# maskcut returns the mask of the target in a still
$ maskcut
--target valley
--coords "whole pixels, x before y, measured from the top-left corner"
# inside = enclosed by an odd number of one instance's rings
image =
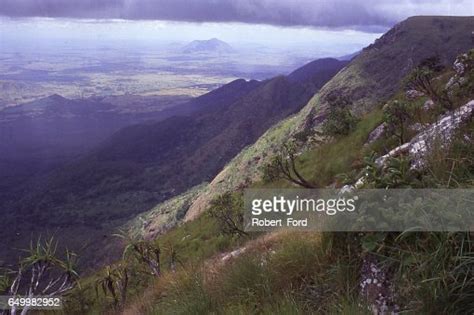
[[[239,79],[183,104],[176,105],[170,109],[173,116],[166,118],[166,109],[155,112],[137,113],[133,117],[129,113],[123,114],[118,106],[92,98],[88,101],[73,101],[57,96],[44,99],[45,112],[41,112],[39,104],[15,106],[4,110],[4,126],[9,126],[8,120],[17,116],[7,115],[29,107],[35,108],[35,116],[26,118],[26,126],[22,119],[13,121],[15,143],[7,144],[4,150],[8,152],[18,147],[5,166],[9,168],[27,158],[36,159],[43,165],[49,161],[44,154],[50,154],[52,162],[60,153],[65,156],[73,144],[79,147],[69,160],[27,175],[23,182],[14,174],[10,175],[11,180],[3,183],[4,187],[1,209],[10,210],[4,222],[3,235],[12,243],[25,244],[31,236],[46,230],[69,233],[69,225],[83,230],[93,245],[88,251],[90,256],[101,243],[97,241],[98,235],[109,234],[127,220],[161,202],[203,182],[210,180],[235,154],[251,143],[273,124],[301,108],[319,88],[348,62],[327,58],[317,60],[289,74],[262,81]],[[126,127],[111,135],[122,123],[119,118],[135,119],[135,125]],[[69,113],[66,119],[56,111],[49,113],[51,106],[58,106]],[[55,138],[64,140],[53,145],[57,151],[51,151],[41,139],[53,142]],[[48,123],[41,128],[45,134],[42,138],[32,121],[41,125],[49,119]],[[34,144],[45,150],[42,154],[34,151]],[[36,128],[35,137],[27,128]],[[37,228],[37,222],[43,222],[42,228]],[[145,118],[150,120],[145,123],[138,123]],[[12,227],[16,232],[16,237],[11,233]],[[25,150],[33,150],[28,156]],[[13,179],[17,185],[9,185]],[[80,133],[74,126],[82,128]],[[112,110],[104,111],[103,106]],[[60,130],[62,135],[53,133]],[[21,133],[26,133],[22,141]]]

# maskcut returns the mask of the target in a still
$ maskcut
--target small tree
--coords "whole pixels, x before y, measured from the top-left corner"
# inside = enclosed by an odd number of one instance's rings
[[[421,92],[432,99],[436,103],[440,104],[447,109],[452,109],[452,103],[448,96],[446,91],[439,92],[436,87],[434,83],[434,79],[440,71],[444,68],[437,57],[432,57],[422,61],[419,66],[414,69],[408,76],[405,80],[405,85],[407,89],[414,90]]]
[[[32,241],[29,249],[24,251],[29,254],[21,260],[18,270],[12,281],[8,294],[14,296],[20,295],[28,297],[39,296],[57,296],[62,295],[74,288],[77,284],[78,274],[76,270],[75,264],[77,260],[77,255],[66,249],[64,260],[57,256],[57,243],[52,236],[51,238],[43,242],[40,237],[34,245]],[[30,308],[24,307],[21,313],[22,315],[28,312]],[[9,313],[16,314],[17,309],[14,306]]]
[[[405,103],[397,101],[393,101],[392,103],[386,105],[383,109],[384,119],[387,124],[387,128],[389,133],[395,135],[399,139],[399,143],[401,144],[405,143],[407,125],[410,118],[408,107],[409,106]]]
[[[305,188],[316,188],[316,186],[311,183],[302,176],[297,169],[296,164],[296,149],[293,143],[289,143],[291,144],[284,145],[278,154],[274,157],[270,163],[265,166],[264,173],[264,181],[271,181],[279,179],[284,179]]]
[[[356,117],[354,117],[350,110],[351,102],[347,98],[339,96],[333,96],[328,98],[328,102],[330,107],[329,112],[322,126],[322,130],[325,135],[334,137],[348,134],[356,127],[358,120]]]
[[[222,233],[231,235],[244,236],[248,235],[243,229],[243,216],[242,212],[243,208],[243,202],[241,196],[234,196],[232,193],[228,192],[218,197],[211,202],[211,207],[208,213],[210,217],[215,218],[218,222]]]

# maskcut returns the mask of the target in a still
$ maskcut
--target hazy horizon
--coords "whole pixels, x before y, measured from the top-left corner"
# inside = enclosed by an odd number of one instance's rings
[[[145,45],[173,42],[183,43],[198,39],[218,38],[234,45],[260,44],[275,49],[301,49],[317,57],[349,54],[368,45],[395,24],[413,15],[474,15],[474,3],[466,0],[453,2],[448,0],[362,1],[337,0],[329,3],[324,1],[315,2],[307,0],[287,1],[269,0],[265,1],[245,0],[231,1],[227,0],[190,2],[182,0],[100,0],[72,3],[65,0],[4,0],[0,9],[0,42],[3,51],[17,45],[21,47],[26,43],[39,47],[46,42],[49,46],[58,44],[73,45],[77,43],[87,43],[93,47],[108,43],[127,42],[141,43]]]
[[[336,57],[357,51],[371,43],[382,34],[348,29],[323,29],[307,27],[287,27],[259,24],[231,23],[201,23],[185,22],[151,21],[109,20],[83,20],[60,18],[10,18],[0,17],[0,39],[3,51],[10,50],[23,50],[33,45],[35,50],[39,47],[86,45],[94,47],[117,45],[121,43],[132,43],[147,46],[169,45],[173,43],[182,45],[194,40],[204,40],[212,38],[217,38],[239,48],[244,48],[257,45],[279,50],[286,50],[305,51],[305,55],[313,54],[315,58],[323,56],[328,56]]]

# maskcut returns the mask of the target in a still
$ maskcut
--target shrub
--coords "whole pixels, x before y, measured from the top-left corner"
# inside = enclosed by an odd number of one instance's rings
[[[410,117],[408,106],[405,102],[394,101],[393,102],[384,106],[383,111],[384,116],[384,120],[387,124],[388,134],[393,134],[399,139],[399,143],[402,144],[406,142],[406,135],[407,127]]]
[[[236,196],[229,192],[228,192],[214,199],[211,204],[211,208],[209,210],[209,216],[217,220],[219,224],[222,233],[230,235],[244,236],[248,234],[243,230],[243,201],[241,196]]]
[[[349,109],[351,102],[347,98],[339,96],[333,96],[328,98],[328,102],[330,107],[328,115],[322,127],[323,134],[330,136],[336,136],[347,135],[356,127],[358,120],[356,117],[355,118]]]
[[[419,66],[414,69],[407,77],[405,80],[405,87],[410,90],[415,90],[423,93],[437,103],[450,110],[454,107],[448,95],[446,90],[439,91],[435,85],[434,80],[444,68],[440,63],[438,57],[431,57],[421,62]]]
[[[330,111],[326,120],[323,124],[322,129],[324,134],[328,136],[335,136],[348,135],[355,127],[358,121],[358,119],[352,115],[351,111],[347,108],[333,107]]]
[[[297,168],[296,157],[297,159],[296,148],[295,143],[291,143],[283,146],[280,150],[279,154],[273,157],[270,163],[265,166],[263,174],[263,181],[268,182],[274,181],[279,179],[283,179],[304,188],[316,188],[316,186],[301,175]]]

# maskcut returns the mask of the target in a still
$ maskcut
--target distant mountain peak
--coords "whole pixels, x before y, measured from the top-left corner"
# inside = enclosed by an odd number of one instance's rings
[[[53,94],[45,98],[53,101],[64,101],[69,100],[64,97],[58,94]]]
[[[183,53],[194,53],[198,52],[213,53],[230,53],[234,51],[234,50],[230,45],[223,41],[216,38],[212,38],[207,40],[195,40],[183,47]]]

